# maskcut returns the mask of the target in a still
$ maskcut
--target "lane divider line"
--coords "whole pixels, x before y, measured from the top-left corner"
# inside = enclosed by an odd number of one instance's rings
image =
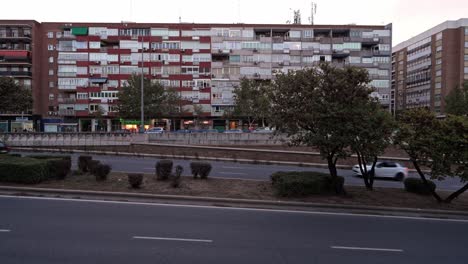
[[[0,232],[9,232],[12,230],[4,229],[0,229]]]
[[[403,252],[403,250],[401,249],[396,249],[380,248],[376,248],[360,247],[356,247],[338,246],[331,246],[332,249],[338,249],[351,250],[355,250],[372,251],[378,251],[395,252]]]
[[[212,240],[200,239],[196,239],[178,238],[160,237],[155,237],[137,236],[133,236],[133,239],[152,240],[158,240],[175,241],[192,242],[211,243],[214,241]]]

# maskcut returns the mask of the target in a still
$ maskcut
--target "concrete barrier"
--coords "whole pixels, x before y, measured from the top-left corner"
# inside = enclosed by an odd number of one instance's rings
[[[132,143],[140,143],[147,142],[147,135],[115,133],[4,133],[0,135],[0,140],[7,142],[7,144],[13,147],[47,147],[76,146],[110,146],[129,145]]]
[[[174,144],[193,145],[281,145],[285,143],[281,140],[286,139],[285,135],[278,135],[258,133],[162,133],[160,134],[148,134],[149,142],[156,143]]]

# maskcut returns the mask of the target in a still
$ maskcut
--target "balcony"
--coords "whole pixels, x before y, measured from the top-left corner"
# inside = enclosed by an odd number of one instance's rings
[[[58,98],[58,103],[72,104],[76,103],[76,98]]]
[[[59,109],[59,112],[58,112],[60,116],[75,116],[76,114],[75,110],[73,109]]]
[[[18,71],[2,71],[4,72],[0,72],[0,76],[11,77],[24,77],[28,78],[32,77],[32,72]]]
[[[13,40],[26,40],[31,41],[31,39],[32,39],[30,34],[21,34],[13,32],[3,32],[1,33],[0,34],[0,39]]]

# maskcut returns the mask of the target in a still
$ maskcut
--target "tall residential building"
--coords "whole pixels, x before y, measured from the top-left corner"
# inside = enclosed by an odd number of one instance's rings
[[[330,62],[339,66],[352,65],[365,68],[369,71],[375,91],[374,96],[378,97],[384,107],[389,108],[390,102],[392,26],[332,25],[301,25],[295,24],[277,25],[255,24],[192,24],[182,23],[172,24],[150,23],[47,23],[39,24],[40,31],[32,36],[34,46],[32,68],[35,92],[35,112],[43,116],[42,127],[45,131],[77,131],[114,130],[124,128],[134,128],[138,120],[124,120],[119,118],[116,107],[120,90],[132,74],[141,74],[155,82],[160,82],[163,86],[175,88],[182,98],[179,107],[180,112],[174,117],[158,117],[148,125],[165,126],[171,129],[178,129],[192,126],[194,122],[194,105],[205,127],[221,129],[242,127],[242,120],[227,120],[224,113],[234,105],[233,91],[243,77],[257,80],[274,79],[275,74],[313,66],[323,61]],[[106,122],[96,122],[96,112],[102,108]],[[6,23],[0,20],[0,27]]]
[[[454,87],[463,85],[464,81],[468,81],[468,19],[462,19],[455,21],[447,21],[412,38],[400,44],[393,48],[392,61],[392,101],[395,105],[395,110],[401,110],[419,107],[426,107],[432,110],[438,114],[443,116],[445,104],[444,98]]]

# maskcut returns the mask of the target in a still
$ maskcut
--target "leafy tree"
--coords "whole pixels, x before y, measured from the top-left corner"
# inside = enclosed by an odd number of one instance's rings
[[[463,87],[456,86],[445,98],[446,107],[445,105],[445,111],[447,114],[468,116],[468,81],[465,81]]]
[[[428,185],[428,182],[425,175],[421,169],[421,165],[429,168],[431,172],[430,178],[442,180],[448,177],[459,177],[462,182],[468,181],[468,171],[467,167],[468,159],[468,119],[464,116],[450,116],[444,120],[438,120],[433,113],[426,109],[413,109],[405,112],[401,117],[399,121],[399,128],[396,138],[396,142],[408,155],[423,182]],[[435,190],[431,192],[435,199],[440,202],[444,201],[448,203],[468,189],[467,183],[463,187],[450,195],[444,200],[439,196]]]
[[[167,116],[175,112],[179,101],[179,95],[173,90],[166,89],[159,83],[152,83],[150,79],[144,78],[144,109],[145,117],[156,117]],[[139,119],[141,112],[141,77],[138,75],[132,75],[128,82],[128,85],[124,86],[119,94],[119,99],[118,110],[121,117],[131,119]]]
[[[367,104],[372,90],[368,85],[370,81],[366,70],[355,67],[337,68],[324,62],[317,68],[310,68],[278,75],[271,96],[273,105],[271,109],[275,124],[279,130],[287,133],[291,140],[291,145],[304,145],[317,147],[323,159],[327,160],[329,170],[333,181],[338,182],[336,164],[338,159],[349,156],[349,147],[354,138],[353,129],[357,127],[356,123],[360,121],[358,116],[353,113],[360,111],[359,106]],[[344,190],[337,190],[337,192],[344,192]]]
[[[240,81],[240,86],[234,90],[234,94],[235,104],[232,114],[234,116],[247,118],[250,127],[257,122],[262,122],[262,126],[266,125],[265,124],[265,120],[269,117],[271,104],[268,94],[270,82],[250,80],[245,78]]]
[[[7,113],[11,113],[32,112],[32,103],[33,103],[31,90],[23,87],[16,84],[13,78],[5,77],[0,77],[0,102],[2,102],[0,105],[0,112]]]
[[[383,154],[386,148],[390,145],[392,134],[395,129],[395,123],[392,117],[388,111],[383,110],[378,102],[370,99],[369,102],[360,106],[357,111],[361,110],[361,112],[356,112],[353,114],[358,115],[360,122],[354,122],[355,126],[352,133],[354,137],[350,146],[353,152],[355,152],[357,156],[359,165],[364,182],[367,189],[372,190],[374,181],[375,171],[375,167],[379,155]],[[368,164],[372,164],[370,170],[366,169]]]

